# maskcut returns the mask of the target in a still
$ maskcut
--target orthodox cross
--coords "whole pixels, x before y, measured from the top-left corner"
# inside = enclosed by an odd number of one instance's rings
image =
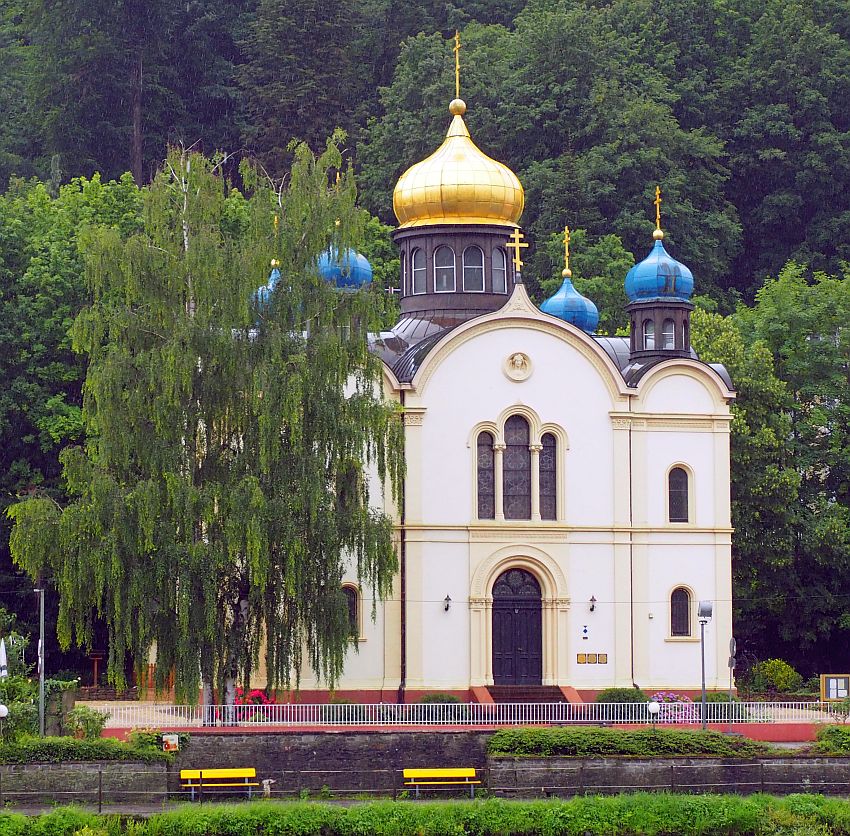
[[[571,276],[570,265],[569,267],[570,252],[569,248],[570,242],[570,231],[568,226],[565,226],[564,231],[565,257],[565,268],[564,272],[566,277]]]
[[[455,44],[454,48],[455,60],[455,78],[456,94],[455,98],[460,98],[460,66],[459,53],[461,48],[459,31],[456,30],[454,38]]]
[[[521,248],[526,248],[530,245],[522,240],[523,236],[519,229],[515,228],[509,239],[506,247],[514,251],[513,259],[516,273],[520,273],[523,265],[521,258]]]
[[[662,201],[661,194],[661,190],[658,184],[655,191],[655,200],[653,201],[656,207],[656,229],[659,230],[661,229],[660,218],[660,209]]]

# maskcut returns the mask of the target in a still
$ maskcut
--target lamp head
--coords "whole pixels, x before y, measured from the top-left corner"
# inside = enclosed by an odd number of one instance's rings
[[[713,605],[711,601],[700,601],[698,607],[698,619],[707,621],[712,617],[713,611]]]

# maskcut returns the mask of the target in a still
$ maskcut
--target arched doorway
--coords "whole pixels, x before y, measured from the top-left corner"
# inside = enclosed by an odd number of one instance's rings
[[[494,685],[542,685],[542,623],[541,588],[536,578],[528,570],[513,568],[502,573],[497,579],[493,587],[492,622],[492,653]]]

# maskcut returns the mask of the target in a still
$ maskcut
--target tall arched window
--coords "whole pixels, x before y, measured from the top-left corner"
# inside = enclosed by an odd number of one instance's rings
[[[484,292],[484,255],[482,250],[476,246],[470,246],[465,249],[463,253],[463,290],[469,292]]]
[[[494,442],[492,434],[488,432],[482,432],[478,435],[477,444],[477,491],[478,519],[495,519],[495,483],[494,460]]]
[[[347,602],[348,618],[349,626],[352,636],[357,636],[359,632],[358,594],[356,588],[349,585],[345,585],[342,590]]]
[[[407,295],[411,292],[408,286],[407,263],[406,255],[402,252],[401,257],[401,291],[402,295]]]
[[[674,637],[686,637],[691,636],[691,597],[689,591],[683,587],[679,587],[672,592],[670,602],[670,635]]]
[[[455,259],[453,250],[446,246],[441,246],[436,249],[434,253],[435,292],[451,292],[455,290]]]
[[[662,348],[666,350],[671,350],[675,348],[675,322],[671,319],[664,319],[662,326]]]
[[[554,434],[547,433],[542,436],[542,447],[539,460],[539,494],[540,512],[542,520],[555,520],[557,516],[557,473],[556,468],[557,454],[556,440]]]
[[[668,516],[669,522],[689,522],[689,481],[687,471],[681,467],[673,467],[668,474]]]
[[[643,321],[643,334],[644,350],[654,350],[655,346],[655,333],[653,320],[648,319]]]
[[[504,515],[506,519],[531,519],[531,452],[529,446],[529,425],[525,418],[514,414],[505,422],[505,448],[503,462],[503,493]]]
[[[504,250],[496,248],[492,254],[492,292],[497,293],[507,293],[507,269],[506,256]]]
[[[415,249],[412,255],[412,290],[413,294],[422,294],[426,292],[426,260],[424,251],[421,249]]]

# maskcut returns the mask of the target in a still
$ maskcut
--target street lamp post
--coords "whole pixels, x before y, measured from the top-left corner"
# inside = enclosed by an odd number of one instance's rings
[[[0,743],[3,739],[2,730],[3,720],[8,717],[9,711],[8,707],[0,702]]]
[[[705,672],[705,626],[712,616],[713,610],[712,602],[708,601],[700,601],[698,609],[698,617],[700,625],[701,665],[701,707],[702,729],[705,730],[707,726],[707,706]]]
[[[653,700],[647,704],[647,710],[650,716],[651,721],[652,725],[652,730],[654,734],[655,728],[656,721],[660,712],[660,705],[657,701]]]

